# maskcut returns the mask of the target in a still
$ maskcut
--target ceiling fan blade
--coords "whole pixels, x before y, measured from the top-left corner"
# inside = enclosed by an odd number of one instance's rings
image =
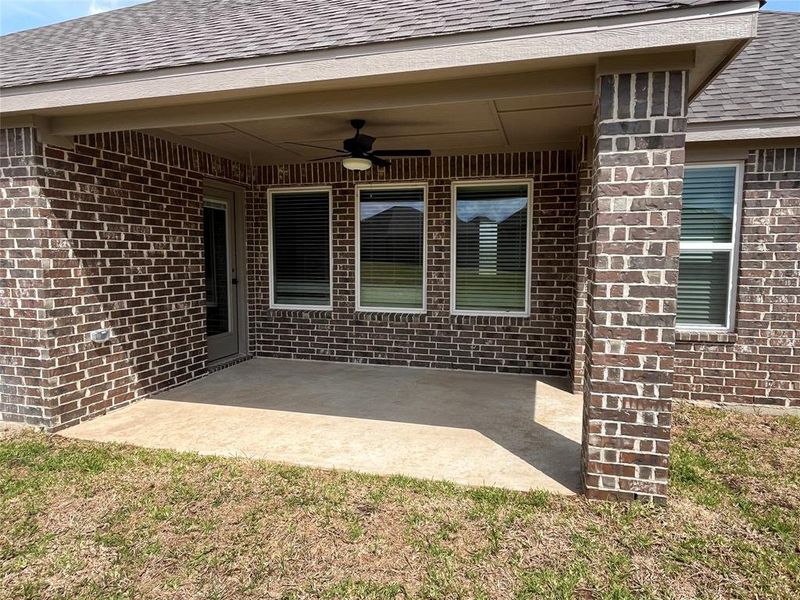
[[[312,159],[306,162],[315,162],[328,160],[345,158],[344,156],[340,155],[331,155],[333,156],[328,156],[320,158]]]
[[[418,156],[420,157],[431,156],[431,151],[422,149],[409,149],[407,150],[379,150],[373,151],[373,155],[390,157],[393,156],[402,156],[413,157]]]
[[[367,158],[372,161],[375,166],[384,167],[384,168],[389,167],[391,163],[377,156],[373,153],[371,153],[366,155]]]
[[[336,152],[343,154],[347,154],[348,152],[344,150],[335,148],[321,146],[317,145],[302,143],[288,141],[283,143],[289,144],[306,147],[318,149],[323,149]]]

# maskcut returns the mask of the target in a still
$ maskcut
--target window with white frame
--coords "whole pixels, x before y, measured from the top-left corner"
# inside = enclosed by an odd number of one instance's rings
[[[362,186],[357,189],[358,203],[357,309],[362,310],[387,310],[407,312],[422,312],[425,308],[425,186]]]
[[[330,191],[325,189],[271,191],[269,195],[270,245],[270,304],[274,307],[288,307],[331,308],[331,212]]]
[[[718,163],[689,165],[685,169],[683,195],[677,311],[677,325],[684,329],[705,329],[732,330],[735,299],[736,269],[736,254],[741,196],[741,163]]]
[[[455,184],[453,192],[453,227],[451,308],[454,313],[524,315],[529,313],[530,248],[530,204],[531,188],[529,182],[507,181],[503,182],[467,182]]]

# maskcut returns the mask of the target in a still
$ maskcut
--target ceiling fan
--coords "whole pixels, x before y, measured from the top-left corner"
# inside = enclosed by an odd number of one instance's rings
[[[349,124],[355,129],[355,135],[343,141],[343,149],[339,149],[309,144],[294,142],[286,142],[295,145],[332,151],[338,154],[311,160],[311,162],[341,159],[343,167],[349,170],[361,171],[370,169],[372,166],[387,167],[392,164],[383,157],[405,157],[430,156],[432,151],[423,149],[385,150],[373,150],[374,137],[361,133],[361,129],[365,126],[365,119],[352,119]]]

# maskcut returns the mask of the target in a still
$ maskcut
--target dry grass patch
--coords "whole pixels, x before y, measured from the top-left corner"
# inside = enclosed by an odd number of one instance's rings
[[[0,441],[0,598],[333,598],[338,599],[459,598],[796,598],[800,592],[800,420],[683,409],[677,413],[672,500],[668,508],[602,503],[535,492],[524,494],[489,488],[473,489],[400,477],[385,478],[110,445],[78,442],[39,434],[14,434]]]

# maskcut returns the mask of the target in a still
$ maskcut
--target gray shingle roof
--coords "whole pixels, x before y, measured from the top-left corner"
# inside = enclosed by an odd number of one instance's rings
[[[14,87],[41,83],[163,68],[407,39],[648,12],[690,6],[717,4],[728,0],[391,0],[191,0],[156,0],[147,3],[32,30],[9,34],[0,39],[2,47],[1,87]]]
[[[800,14],[794,13],[764,11],[759,15],[757,36],[731,64],[695,99],[690,108],[690,121],[697,122],[793,117],[800,117]]]

